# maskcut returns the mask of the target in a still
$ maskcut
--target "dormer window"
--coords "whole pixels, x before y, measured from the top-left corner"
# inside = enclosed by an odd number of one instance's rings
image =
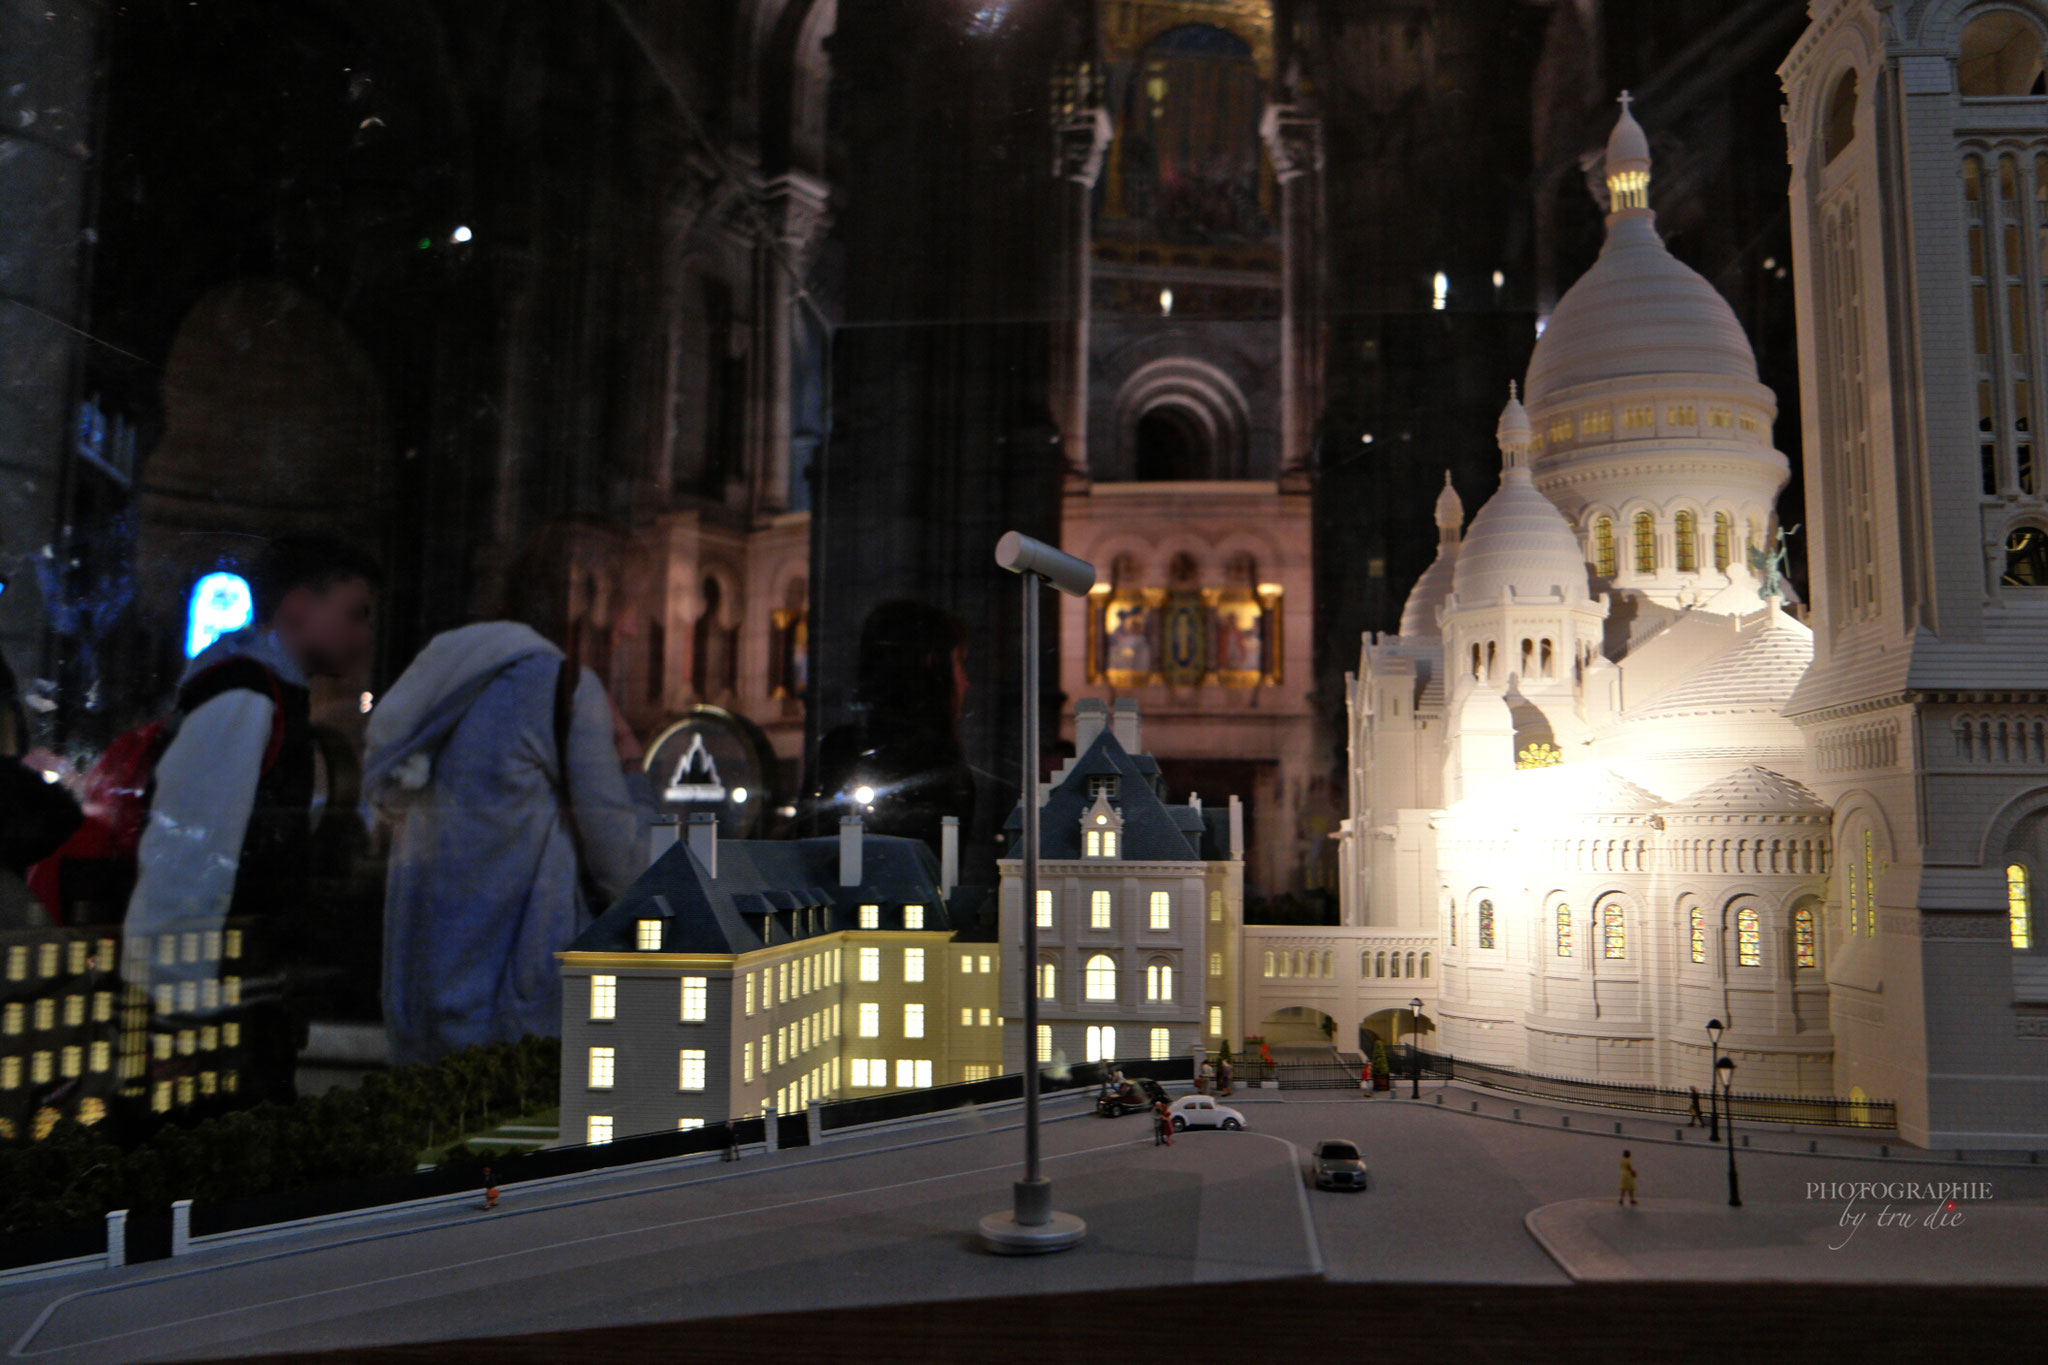
[[[659,919],[648,918],[637,920],[636,945],[639,951],[659,951],[662,946],[662,925]]]
[[[1084,857],[1090,859],[1116,859],[1121,855],[1119,850],[1122,816],[1109,802],[1106,794],[1098,793],[1090,807],[1082,817],[1082,845]]]
[[[925,928],[924,906],[920,904],[906,904],[903,909],[904,925],[905,930],[921,930]]]
[[[1118,777],[1113,774],[1099,774],[1088,777],[1088,798],[1091,806],[1098,800],[1114,801],[1118,794]]]
[[[863,904],[858,907],[858,927],[863,930],[873,930],[879,928],[879,904]]]

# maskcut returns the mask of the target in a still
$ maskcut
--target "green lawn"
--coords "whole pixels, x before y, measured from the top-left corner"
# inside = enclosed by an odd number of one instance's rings
[[[553,1145],[558,1141],[559,1111],[558,1106],[551,1106],[469,1134],[463,1138],[443,1143],[436,1147],[422,1150],[416,1158],[421,1166],[436,1165],[449,1148],[460,1141],[472,1147],[536,1148]]]

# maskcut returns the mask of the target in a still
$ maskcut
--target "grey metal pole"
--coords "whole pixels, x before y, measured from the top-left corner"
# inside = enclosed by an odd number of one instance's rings
[[[1039,1114],[1040,1084],[1038,1045],[1037,934],[1036,914],[1039,848],[1039,813],[1036,790],[1039,749],[1039,577],[1029,572],[1020,574],[1023,608],[1023,684],[1021,762],[1022,905],[1024,993],[1024,1086],[1025,1182],[1035,1186],[1041,1181]],[[1019,1190],[1016,1213],[1018,1223],[1044,1222],[1043,1214],[1034,1220],[1027,1217],[1025,1192]]]

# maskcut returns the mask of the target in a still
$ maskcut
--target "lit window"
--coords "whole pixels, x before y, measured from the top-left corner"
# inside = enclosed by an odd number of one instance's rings
[[[1623,909],[1619,903],[1611,901],[1601,908],[1603,955],[1606,959],[1626,959],[1626,933]]]
[[[687,1022],[703,1022],[708,1016],[708,990],[706,977],[692,977],[681,978],[680,1007],[680,1020]]]
[[[1086,1061],[1091,1062],[1113,1061],[1117,1058],[1115,1030],[1112,1026],[1091,1026],[1086,1028]]]
[[[1262,958],[1262,975],[1269,979],[1274,977],[1276,973],[1276,962],[1275,953],[1271,950],[1264,950]]]
[[[1609,517],[1602,516],[1596,519],[1594,526],[1594,558],[1596,575],[1605,579],[1614,579],[1618,570],[1613,520]]]
[[[198,1008],[198,998],[197,983],[189,981],[178,983],[178,997],[180,1010],[188,1012]]]
[[[1118,845],[1118,831],[1108,830],[1103,832],[1103,857],[1112,859],[1119,858]]]
[[[1209,1033],[1214,1036],[1221,1036],[1223,1032],[1223,1012],[1221,1006],[1211,1006],[1209,1010]]]
[[[1102,843],[1100,831],[1091,829],[1085,832],[1084,843],[1084,857],[1095,858],[1102,856]]]
[[[1053,1059],[1052,1031],[1050,1026],[1042,1024],[1038,1026],[1037,1049],[1037,1060],[1041,1063],[1050,1063]]]
[[[1221,923],[1223,917],[1223,898],[1220,890],[1210,890],[1208,898],[1209,918],[1211,922]]]
[[[153,1089],[151,1105],[152,1110],[159,1113],[166,1112],[171,1108],[173,1087],[169,1080],[157,1081]]]
[[[659,951],[662,944],[661,921],[657,919],[642,919],[637,922],[637,948],[642,951]]]
[[[1743,967],[1761,966],[1759,918],[1755,909],[1746,907],[1737,914],[1738,962]]]
[[[858,928],[865,930],[873,930],[879,928],[879,906],[874,904],[863,904],[858,907]]]
[[[1561,957],[1569,957],[1572,953],[1572,922],[1568,904],[1560,903],[1555,910],[1555,938],[1556,954]]]
[[[978,969],[980,973],[990,973],[993,969],[993,960],[991,955],[983,954],[978,957]]]
[[[775,1036],[776,1044],[776,1060],[779,1065],[789,1060],[791,1050],[790,1027],[785,1025],[777,1028]]]
[[[1657,563],[1654,520],[1648,512],[1639,512],[1633,520],[1634,538],[1634,569],[1639,574],[1651,574],[1656,571]]]
[[[864,1058],[856,1058],[851,1060],[851,1085],[855,1088],[866,1088],[870,1086],[869,1073],[869,1060]]]
[[[777,1003],[784,1003],[788,1001],[791,991],[791,964],[786,960],[777,964],[775,971]]]
[[[1039,996],[1043,999],[1052,999],[1056,997],[1057,977],[1057,968],[1055,963],[1050,960],[1039,963]]]
[[[961,1018],[960,1022],[962,1027],[972,1027],[974,1023],[974,1011],[972,1007],[962,1007],[961,1012]]]
[[[96,1022],[110,1022],[112,1018],[113,993],[109,991],[100,991],[94,993],[92,1018]]]
[[[1424,979],[1431,977],[1431,954],[1425,951],[1421,956],[1421,975]]]
[[[1728,571],[1732,561],[1732,519],[1726,511],[1714,513],[1713,550],[1714,564],[1717,571]]]
[[[992,1067],[987,1064],[966,1064],[963,1068],[963,1081],[971,1082],[990,1079],[992,1075]]]
[[[23,1032],[25,1021],[25,1006],[21,1001],[6,1003],[0,1016],[0,1030],[9,1035],[18,1035]]]
[[[1096,890],[1091,893],[1090,904],[1090,929],[1095,930],[1108,930],[1112,928],[1112,893],[1107,890]]]
[[[684,1091],[700,1091],[706,1089],[706,1049],[681,1049],[679,1053],[679,1076],[678,1089]]]
[[[1380,951],[1375,954],[1375,966],[1374,973],[1375,977],[1385,977],[1387,973],[1387,955],[1384,951]]]
[[[34,1026],[38,1031],[52,1029],[55,1025],[55,1007],[56,1003],[53,999],[45,998],[36,1001],[34,1007]]]
[[[755,1014],[756,1004],[756,985],[754,973],[746,973],[743,979],[744,1013],[749,1016]]]
[[[1680,510],[1675,517],[1675,544],[1676,568],[1681,572],[1694,572],[1697,568],[1696,519],[1690,510]]]
[[[617,978],[612,975],[595,975],[591,978],[589,1018],[593,1020],[611,1020],[616,1018],[616,1000]]]
[[[991,1025],[993,1021],[992,1016],[992,1009],[987,1007],[981,1007],[978,1012],[980,1025],[985,1027]]]
[[[586,1142],[590,1145],[602,1145],[611,1142],[613,1137],[613,1118],[607,1115],[590,1115],[586,1122]]]
[[[1049,929],[1053,927],[1053,891],[1047,888],[1039,888],[1036,892],[1036,928]]]
[[[1219,952],[1212,952],[1209,956],[1209,976],[1214,977],[1220,977],[1224,974],[1223,955]]]
[[[610,1089],[614,1082],[615,1050],[610,1046],[588,1048],[588,1089]]]
[[[919,946],[904,949],[903,978],[906,983],[924,982],[925,978],[925,950]]]
[[[1801,907],[1795,911],[1793,918],[1796,967],[1809,970],[1817,966],[1817,945],[1815,920],[1812,910],[1806,907]]]
[[[1691,962],[1704,964],[1706,960],[1706,939],[1705,910],[1696,904],[1690,911],[1690,944]]]
[[[904,919],[904,929],[909,930],[921,930],[925,928],[925,907],[920,904],[906,904],[903,909]]]
[[[89,1069],[95,1072],[106,1072],[111,1067],[111,1044],[103,1039],[90,1044]]]
[[[879,1036],[879,1015],[880,1005],[876,1002],[864,1002],[858,1005],[858,1036],[864,1038],[875,1038]]]
[[[1495,930],[1494,907],[1490,900],[1484,899],[1479,902],[1477,915],[1478,921],[1478,947],[1482,949],[1493,949],[1495,945]]]
[[[1147,1000],[1155,1002],[1171,1001],[1173,997],[1173,967],[1165,963],[1154,963],[1147,966]]]
[[[1150,1029],[1149,1042],[1149,1056],[1151,1060],[1167,1060],[1170,1054],[1170,1034],[1168,1029],[1160,1027]]]
[[[1098,954],[1088,958],[1084,971],[1084,989],[1087,1000],[1102,1001],[1114,1000],[1116,996],[1115,983],[1116,973],[1114,961],[1108,955]]]
[[[1447,907],[1446,914],[1448,941],[1450,946],[1458,946],[1458,918],[1455,901],[1451,901]]]
[[[876,947],[862,947],[857,950],[857,980],[861,982],[878,982],[880,978],[880,949]]]
[[[754,1078],[754,1044],[750,1041],[743,1044],[742,1050],[743,1072],[743,1083],[751,1083]]]
[[[76,1045],[62,1047],[60,1058],[60,1076],[71,1078],[79,1076],[83,1068],[83,1049]]]
[[[705,1120],[701,1118],[678,1118],[678,1131],[690,1131],[702,1129],[705,1125]]]
[[[1149,928],[1153,931],[1169,931],[1171,927],[1171,893],[1164,891],[1153,891],[1149,897]]]
[[[921,1038],[925,1036],[925,1004],[912,1002],[904,1004],[903,1025],[903,1035],[907,1038]]]
[[[960,969],[963,974],[972,974],[974,971],[974,961],[971,955],[964,955],[959,959]]]
[[[26,945],[14,945],[9,948],[7,963],[7,979],[17,981],[25,979],[27,975],[28,959],[28,949]]]
[[[2012,948],[2031,949],[2031,929],[2030,896],[2027,867],[2014,862],[2006,867],[2006,878],[2010,940]]]
[[[1873,832],[1867,828],[1863,831],[1863,886],[1865,903],[1868,911],[1867,920],[1867,936],[1875,937],[1877,932],[1877,909],[1874,886],[1874,875],[1875,865]]]
[[[229,959],[237,959],[242,956],[243,938],[242,930],[235,928],[225,930],[224,941],[224,956]]]
[[[72,974],[82,974],[87,970],[88,960],[88,945],[83,939],[70,941],[67,950],[67,971]],[[206,936],[211,956],[217,957],[219,936],[218,931],[211,931]]]

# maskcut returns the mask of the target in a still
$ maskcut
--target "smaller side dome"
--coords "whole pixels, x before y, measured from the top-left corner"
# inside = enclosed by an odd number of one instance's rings
[[[1533,428],[1525,408],[1519,400],[1517,381],[1510,380],[1510,395],[1497,423],[1496,436],[1503,452],[1511,453],[1518,450],[1525,454],[1533,441]]]
[[[1444,485],[1437,498],[1435,505],[1435,520],[1440,532],[1440,537],[1455,541],[1462,529],[1464,518],[1463,504],[1453,484],[1451,471],[1445,470]]]
[[[1589,581],[1585,561],[1576,535],[1556,505],[1534,485],[1528,463],[1530,425],[1513,389],[1498,426],[1503,463],[1500,486],[1475,516],[1458,555],[1452,590],[1462,607],[1495,602],[1505,593],[1531,597],[1558,595],[1568,601],[1587,601]]]
[[[1457,559],[1460,551],[1464,512],[1462,501],[1453,485],[1450,471],[1446,469],[1444,486],[1436,498],[1434,513],[1439,533],[1439,545],[1436,557],[1411,588],[1401,613],[1399,631],[1401,637],[1434,636],[1439,633],[1437,615],[1443,601],[1451,590]]]

